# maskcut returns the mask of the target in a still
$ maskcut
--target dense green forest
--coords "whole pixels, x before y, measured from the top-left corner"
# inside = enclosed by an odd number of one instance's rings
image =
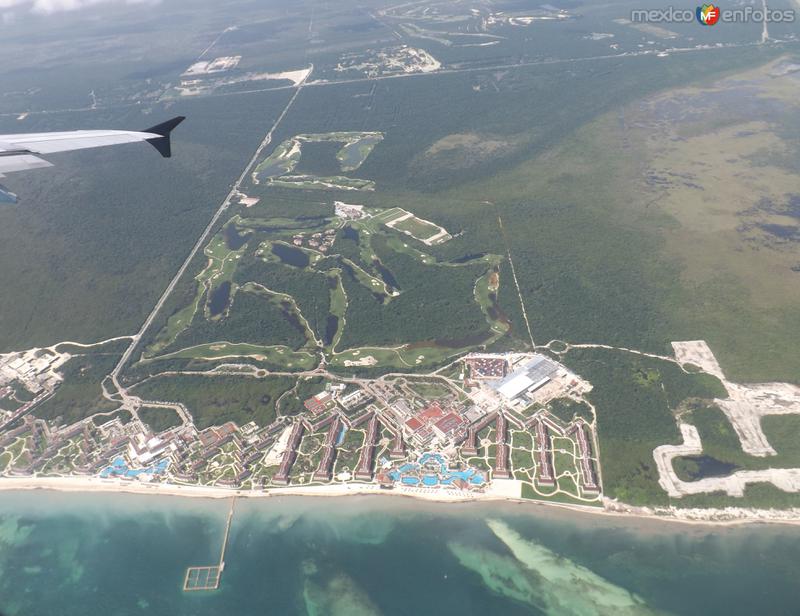
[[[569,398],[558,398],[548,403],[548,411],[566,424],[577,418],[581,418],[589,422],[593,421],[593,417],[590,407],[583,402],[578,402]]]
[[[25,207],[0,209],[0,287],[0,350],[22,349],[67,340],[91,342],[118,335],[135,333],[216,209],[263,134],[263,127],[276,117],[288,99],[286,91],[237,96],[237,113],[231,114],[228,100],[211,98],[180,101],[168,109],[158,104],[149,116],[134,108],[98,111],[87,117],[59,116],[31,116],[24,127],[28,131],[120,126],[149,127],[155,118],[161,119],[182,113],[190,118],[176,132],[175,157],[165,161],[147,147],[128,147],[80,151],[61,158],[51,172],[31,174],[25,181],[13,184]]]
[[[301,312],[308,322],[318,339],[322,339],[325,331],[326,319],[329,313],[330,294],[327,277],[323,273],[300,269],[261,260],[249,260],[238,266],[233,279],[240,284],[248,282],[256,282],[273,291],[290,295],[294,298]]]
[[[600,349],[570,350],[563,361],[578,374],[592,382],[593,388],[588,397],[596,409],[602,476],[605,494],[629,504],[642,505],[668,504],[668,497],[658,484],[658,474],[653,457],[653,450],[659,445],[680,443],[681,439],[673,412],[686,400],[697,399],[711,400],[726,393],[718,379],[708,375],[684,374],[676,364],[624,352]]]
[[[207,319],[202,311],[198,311],[194,316],[191,326],[181,332],[166,352],[208,342],[225,341],[234,343],[243,342],[267,345],[285,345],[295,349],[302,347],[305,343],[302,325],[292,323],[292,316],[275,301],[239,289],[235,295],[229,314],[219,319]]]
[[[155,377],[133,388],[131,392],[145,400],[150,399],[183,403],[191,412],[198,429],[233,421],[240,425],[253,420],[260,426],[269,425],[275,418],[275,401],[285,392],[294,386],[294,379],[287,377],[270,377],[261,379],[227,376],[207,376],[182,375],[174,376]]]
[[[39,418],[55,421],[59,424],[67,425],[97,413],[113,410],[117,405],[103,397],[101,383],[119,361],[119,355],[94,353],[72,357],[61,369],[65,380],[58,387],[54,395],[35,408],[34,415]]]
[[[384,238],[372,237],[373,248],[386,267],[395,274],[401,294],[384,303],[359,284],[350,273],[345,272],[343,283],[348,298],[347,321],[340,348],[373,345],[394,345],[420,341],[437,341],[446,346],[466,346],[459,343],[466,339],[482,340],[488,337],[488,326],[484,316],[474,299],[472,291],[475,281],[485,270],[485,266],[448,267],[424,265],[411,256],[394,251],[385,246]]]
[[[751,456],[742,450],[740,441],[728,419],[718,407],[700,404],[681,416],[683,420],[694,425],[697,429],[702,443],[703,455],[725,464],[734,465],[737,469],[800,468],[800,443],[797,438],[800,433],[800,415],[775,415],[763,417],[761,421],[762,429],[768,441],[777,452],[776,456],[761,457]],[[674,464],[679,476],[683,470],[684,479],[689,480],[688,471],[694,470],[692,457],[676,458]]]
[[[175,410],[168,408],[144,407],[138,410],[139,418],[149,426],[154,433],[158,433],[181,424],[180,418]]]

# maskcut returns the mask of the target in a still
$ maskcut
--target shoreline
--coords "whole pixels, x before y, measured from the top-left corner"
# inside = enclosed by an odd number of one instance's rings
[[[764,510],[742,508],[710,509],[654,509],[629,506],[607,501],[602,507],[532,499],[522,499],[500,494],[482,494],[468,493],[464,495],[443,491],[436,492],[419,489],[403,489],[384,490],[375,484],[350,484],[322,486],[271,488],[266,491],[173,484],[150,483],[93,477],[54,477],[44,478],[22,477],[2,477],[0,481],[0,492],[31,492],[36,491],[68,493],[127,494],[221,500],[235,497],[255,500],[282,497],[342,498],[356,496],[403,497],[407,499],[439,504],[496,503],[500,502],[524,506],[567,510],[571,512],[621,520],[626,518],[651,522],[725,528],[723,527],[763,524],[800,525],[800,509]]]

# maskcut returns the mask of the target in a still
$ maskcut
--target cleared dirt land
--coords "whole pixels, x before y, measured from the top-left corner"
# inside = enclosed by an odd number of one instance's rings
[[[677,360],[685,365],[691,364],[720,378],[728,394],[727,398],[713,401],[722,410],[736,432],[744,452],[753,456],[764,457],[777,455],[762,429],[761,421],[764,416],[800,414],[800,387],[785,383],[740,384],[727,381],[719,366],[713,353],[706,343],[702,341],[672,342]],[[659,472],[659,483],[670,496],[678,498],[691,494],[709,493],[721,491],[733,496],[743,496],[747,484],[768,482],[787,492],[800,492],[800,468],[772,468],[761,470],[740,470],[727,476],[703,478],[695,481],[684,481],[679,478],[673,466],[675,458],[686,456],[697,456],[704,453],[703,445],[697,428],[679,419],[678,423],[684,443],[677,445],[664,445],[656,448],[653,453]]]

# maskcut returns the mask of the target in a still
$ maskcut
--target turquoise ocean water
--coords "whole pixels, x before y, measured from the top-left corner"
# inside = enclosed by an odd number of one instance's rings
[[[630,615],[671,614],[800,614],[800,527],[766,526],[714,528],[581,514],[543,506],[502,504],[430,504],[389,497],[297,498],[238,500],[220,590],[185,594],[181,589],[186,566],[214,564],[218,558],[229,502],[154,496],[33,492],[0,494],[0,615],[277,615],[304,614],[359,615],[576,614]]]

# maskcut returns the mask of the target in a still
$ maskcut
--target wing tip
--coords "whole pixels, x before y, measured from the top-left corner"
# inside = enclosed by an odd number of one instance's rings
[[[169,136],[172,131],[182,122],[186,119],[185,116],[177,116],[145,130],[141,132],[156,134],[165,137]]]
[[[171,144],[170,137],[171,133],[179,124],[185,120],[185,116],[177,116],[171,119],[147,129],[141,132],[144,132],[159,135],[161,136],[151,139],[147,141],[160,153],[162,157],[167,158],[171,157]]]

